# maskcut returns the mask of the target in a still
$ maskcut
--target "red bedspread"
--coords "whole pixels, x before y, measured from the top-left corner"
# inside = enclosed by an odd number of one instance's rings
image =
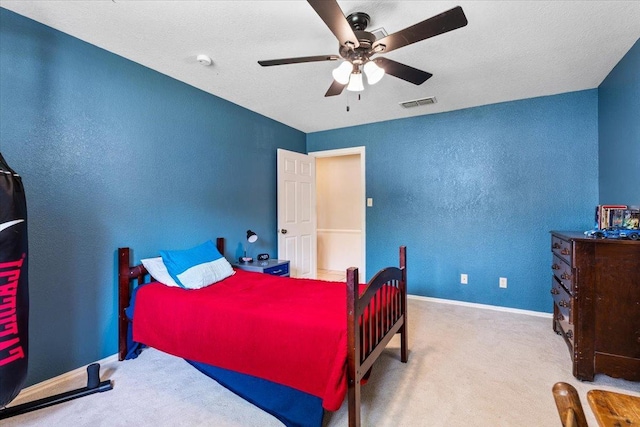
[[[346,284],[342,283],[302,279],[292,279],[238,270],[235,274],[214,285],[199,290],[187,290],[155,283],[142,287],[137,294],[134,311],[133,328],[134,340],[182,358],[213,365],[262,378],[303,391],[321,398],[325,409],[333,411],[339,409],[347,391],[346,372],[347,345],[346,318]]]

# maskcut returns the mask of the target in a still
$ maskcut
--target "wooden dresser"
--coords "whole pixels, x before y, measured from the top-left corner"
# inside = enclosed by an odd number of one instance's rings
[[[568,346],[573,364],[573,374],[577,379],[592,381],[596,372],[633,381],[640,381],[640,241],[590,238],[579,232],[552,231],[551,241],[552,253],[552,285],[551,292],[554,302],[554,313],[553,330],[564,337]]]

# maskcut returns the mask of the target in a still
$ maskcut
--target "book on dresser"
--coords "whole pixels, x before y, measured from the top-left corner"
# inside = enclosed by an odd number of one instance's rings
[[[620,239],[601,239],[587,236],[577,231],[551,231],[552,266],[553,330],[563,337],[568,347],[574,376],[581,380],[593,381],[594,375],[599,373],[632,381],[640,381],[640,241]]]

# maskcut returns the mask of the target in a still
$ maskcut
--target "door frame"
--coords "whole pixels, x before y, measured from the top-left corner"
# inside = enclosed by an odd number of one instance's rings
[[[337,157],[349,155],[360,155],[360,169],[362,194],[360,195],[361,217],[361,251],[362,255],[361,264],[359,268],[360,281],[366,283],[367,278],[366,273],[366,172],[365,167],[366,163],[365,154],[365,146],[355,147],[309,152],[306,154],[318,158]]]

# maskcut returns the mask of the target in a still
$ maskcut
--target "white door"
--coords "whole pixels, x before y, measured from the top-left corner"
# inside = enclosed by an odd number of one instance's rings
[[[277,149],[277,154],[278,236],[278,259],[290,260],[290,277],[316,278],[316,246],[317,242],[316,231],[317,224],[315,188],[316,184],[315,161],[314,157],[281,149]]]

